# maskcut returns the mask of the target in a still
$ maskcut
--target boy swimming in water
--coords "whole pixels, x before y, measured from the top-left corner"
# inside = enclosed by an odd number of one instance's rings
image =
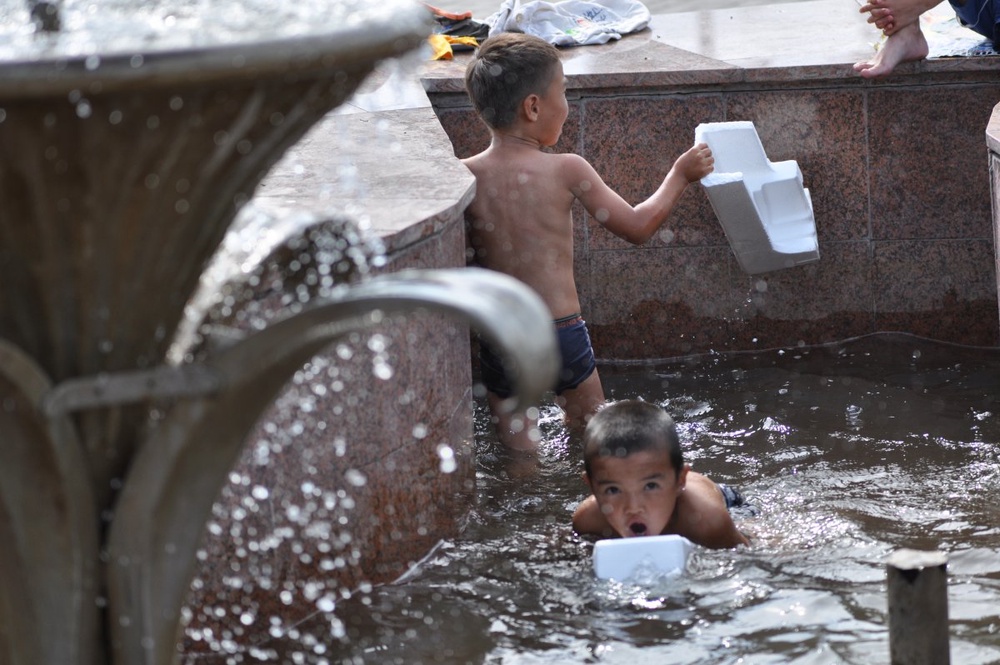
[[[544,40],[524,33],[501,33],[484,41],[466,70],[466,87],[475,110],[491,131],[491,145],[482,152],[462,161],[476,177],[476,195],[466,211],[469,238],[478,265],[514,276],[536,291],[548,307],[554,321],[559,342],[562,370],[554,392],[570,427],[579,429],[605,401],[573,274],[574,241],[572,208],[576,200],[607,230],[635,244],[645,243],[662,227],[689,184],[697,181],[712,171],[714,162],[708,146],[702,143],[687,150],[675,162],[654,194],[634,207],[609,187],[586,159],[573,153],[557,154],[542,150],[557,144],[569,113],[565,79],[558,49]],[[503,400],[511,394],[511,383],[504,370],[502,360],[485,345],[480,355],[480,366],[498,436],[511,449],[534,450],[539,439],[534,417],[503,412]]]
[[[744,503],[742,497],[732,488],[717,484],[684,463],[678,435],[672,418],[660,406],[637,400],[625,400],[610,404],[598,412],[589,422],[584,433],[584,481],[593,493],[575,509],[572,524],[577,532],[606,538],[677,534],[708,548],[728,548],[749,544],[747,537],[737,529],[727,508]]]

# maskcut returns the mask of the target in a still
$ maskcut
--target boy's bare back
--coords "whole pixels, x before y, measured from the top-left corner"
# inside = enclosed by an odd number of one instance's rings
[[[463,161],[476,177],[477,196],[466,212],[471,243],[476,253],[476,260],[481,266],[514,276],[533,288],[547,304],[554,319],[581,311],[573,274],[573,223],[571,209],[575,197],[563,181],[570,156],[546,153],[513,137],[499,137],[485,152]]]

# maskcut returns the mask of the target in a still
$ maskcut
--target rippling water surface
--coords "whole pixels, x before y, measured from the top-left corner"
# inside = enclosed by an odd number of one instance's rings
[[[461,539],[445,543],[405,582],[380,588],[343,609],[350,644],[341,655],[373,663],[698,663],[888,664],[885,557],[899,547],[939,548],[949,554],[952,663],[1000,663],[1000,351],[951,347],[903,336],[876,336],[821,348],[731,356],[707,356],[653,366],[604,367],[601,374],[611,399],[638,397],[664,405],[677,419],[687,457],[695,469],[741,488],[755,508],[734,510],[736,521],[754,540],[751,548],[737,551],[697,550],[684,577],[626,585],[596,580],[590,566],[592,543],[572,533],[570,511],[584,496],[578,443],[568,438],[554,412],[547,410],[541,468],[514,464],[500,452],[479,411],[479,502]]]

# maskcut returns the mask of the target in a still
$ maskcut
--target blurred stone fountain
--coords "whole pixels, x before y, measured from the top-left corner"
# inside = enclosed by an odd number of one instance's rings
[[[313,124],[346,99],[380,60],[403,54],[421,43],[430,28],[426,10],[418,4],[284,3],[244,0],[231,6],[194,0],[55,4],[0,0],[0,442],[0,663],[170,663],[176,659],[181,616],[206,521],[249,432],[295,372],[332,342],[414,310],[435,310],[467,322],[507,351],[520,371],[520,399],[537,400],[554,374],[554,340],[544,305],[523,286],[494,274],[462,269],[404,272],[367,277],[350,249],[351,224],[333,224],[286,256],[287,243],[237,271],[255,276],[301,263],[302,253],[321,254],[335,244],[350,260],[327,260],[345,270],[325,270],[308,298],[270,300],[269,316],[242,326],[215,320],[224,336],[178,341],[187,307],[228,228],[268,170]]]

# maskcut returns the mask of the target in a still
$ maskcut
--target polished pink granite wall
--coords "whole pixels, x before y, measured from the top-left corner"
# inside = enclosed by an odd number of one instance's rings
[[[954,342],[989,345],[998,344],[996,284],[988,176],[982,133],[1000,93],[998,58],[964,58],[903,64],[893,77],[872,83],[855,76],[849,64],[868,56],[869,28],[850,3],[812,2],[654,17],[651,29],[607,45],[563,50],[571,113],[557,150],[582,153],[626,199],[637,203],[654,190],[676,156],[691,144],[698,122],[753,120],[770,160],[796,159],[813,198],[822,259],[816,263],[750,277],[740,270],[703,191],[692,185],[661,234],[640,248],[615,238],[579,210],[575,262],[584,310],[600,360],[653,359],[697,352],[755,349],[820,343],[878,331],[897,330]],[[486,146],[489,134],[474,117],[462,90],[461,74],[468,56],[431,66],[423,82],[460,158]],[[820,27],[814,19],[818,14],[831,19]]]

